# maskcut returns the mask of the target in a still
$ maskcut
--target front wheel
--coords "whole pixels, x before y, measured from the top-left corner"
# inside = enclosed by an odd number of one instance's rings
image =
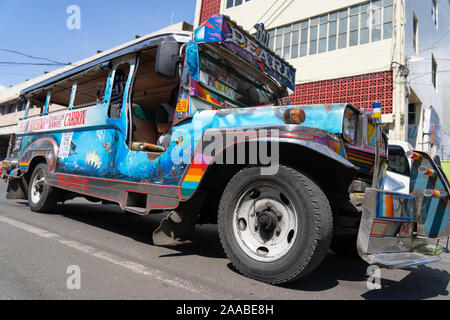
[[[39,163],[34,169],[30,181],[28,191],[28,200],[29,206],[32,211],[39,212],[48,212],[54,209],[56,206],[58,198],[58,191],[46,183],[47,165],[44,163]]]
[[[268,176],[261,176],[259,167],[249,167],[242,170],[233,177],[225,189],[219,207],[218,225],[220,238],[226,254],[233,264],[242,274],[268,283],[279,284],[299,279],[314,270],[322,261],[326,255],[332,238],[333,226],[331,210],[328,200],[323,192],[317,184],[296,169],[281,165],[277,174]]]

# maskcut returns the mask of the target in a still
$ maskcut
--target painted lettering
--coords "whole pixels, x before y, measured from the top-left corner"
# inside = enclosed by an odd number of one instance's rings
[[[79,110],[81,111],[76,111],[69,113],[65,115],[64,126],[67,127],[71,126],[84,125],[86,117],[86,110]]]
[[[69,176],[59,175],[57,179],[57,183],[58,185],[70,188],[78,189],[86,191],[88,187],[88,178],[76,177]]]
[[[277,74],[283,76],[292,89],[294,86],[295,80],[291,68],[287,64],[276,58],[270,54],[256,42],[247,36],[236,27],[232,24],[228,24],[230,28],[231,32],[231,36],[223,40],[226,42],[231,43],[238,46],[250,54],[255,60],[263,63],[265,67],[263,71],[268,71],[268,69]],[[255,65],[259,65],[255,61],[251,61]]]

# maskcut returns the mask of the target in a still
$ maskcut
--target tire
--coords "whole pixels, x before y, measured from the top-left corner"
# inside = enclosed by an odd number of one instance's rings
[[[56,206],[58,199],[59,194],[58,190],[45,183],[47,172],[47,165],[44,163],[39,163],[34,169],[32,174],[30,180],[28,191],[28,202],[29,206],[32,211],[37,212],[43,213],[52,211]]]
[[[333,225],[331,209],[327,198],[319,186],[305,175],[292,167],[280,166],[277,174],[269,176],[260,176],[260,167],[248,167],[238,172],[230,181],[224,191],[219,205],[218,226],[220,239],[225,252],[236,269],[244,275],[261,281],[273,284],[280,284],[300,279],[316,269],[327,255],[333,233]]]

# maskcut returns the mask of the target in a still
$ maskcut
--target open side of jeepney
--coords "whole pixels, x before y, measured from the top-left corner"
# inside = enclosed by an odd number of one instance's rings
[[[169,210],[173,210],[154,234],[155,244],[170,244],[163,239],[181,240],[192,233],[195,223],[218,223],[220,236],[225,252],[237,269],[245,275],[271,283],[281,283],[304,277],[322,262],[333,240],[333,248],[339,248],[342,239],[352,239],[355,247],[358,234],[358,253],[368,262],[390,267],[435,261],[439,250],[432,252],[432,258],[418,252],[425,240],[448,234],[448,184],[425,155],[414,154],[417,170],[410,196],[382,191],[387,154],[387,139],[373,125],[371,113],[346,104],[283,106],[281,99],[294,90],[296,70],[225,16],[216,15],[204,22],[193,34],[185,32],[157,35],[124,48],[23,91],[22,96],[28,112],[32,106],[41,107],[41,115],[25,118],[19,122],[13,152],[3,163],[4,175],[8,180],[8,199],[27,198],[31,209],[39,212],[51,210],[57,204],[80,194],[92,200],[117,203],[126,211],[142,215]],[[168,102],[175,87],[178,92],[169,148],[162,148],[156,144],[155,122],[135,116],[135,104],[150,113],[161,103]],[[55,113],[47,113],[52,103],[68,109]],[[393,263],[394,254],[402,253],[400,263]]]

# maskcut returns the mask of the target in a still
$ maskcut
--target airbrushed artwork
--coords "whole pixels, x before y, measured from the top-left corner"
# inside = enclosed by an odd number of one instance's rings
[[[192,32],[166,32],[136,41],[127,46],[22,91],[21,98],[27,105],[38,104],[43,114],[23,118],[18,124],[15,145],[9,158],[3,162],[3,174],[9,181],[8,198],[27,199],[32,211],[45,212],[68,199],[79,196],[119,205],[125,211],[140,215],[170,211],[153,234],[153,243],[157,245],[177,245],[192,237],[196,223],[217,223],[224,250],[237,270],[250,277],[273,284],[279,284],[301,278],[320,265],[333,241],[334,251],[341,238],[352,236],[352,246],[366,262],[387,268],[400,268],[437,261],[437,256],[424,249],[434,240],[449,233],[449,183],[439,168],[425,155],[417,154],[412,171],[410,194],[397,193],[387,188],[388,138],[368,109],[360,109],[349,103],[294,105],[283,101],[295,88],[296,69],[224,15],[214,15]],[[51,103],[62,105],[64,111],[47,113]]]

